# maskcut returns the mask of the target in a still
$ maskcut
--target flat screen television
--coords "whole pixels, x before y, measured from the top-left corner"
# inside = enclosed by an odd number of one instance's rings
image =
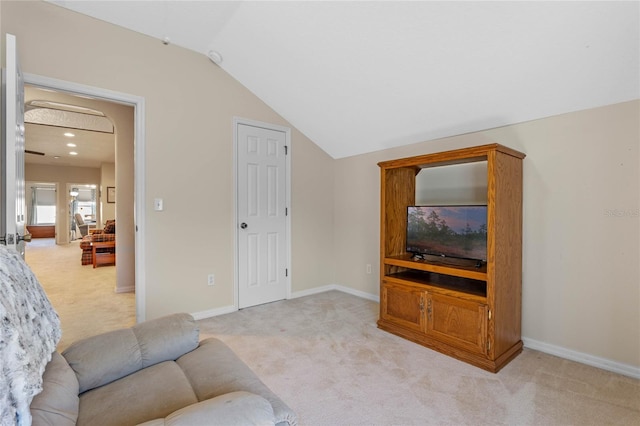
[[[459,205],[457,206],[408,206],[407,214],[406,251],[415,255],[430,255],[474,260],[486,262],[487,254],[487,205]]]

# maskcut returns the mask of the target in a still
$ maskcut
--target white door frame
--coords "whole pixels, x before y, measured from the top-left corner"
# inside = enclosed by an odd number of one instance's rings
[[[110,102],[124,104],[134,107],[134,200],[135,253],[135,293],[136,319],[138,323],[145,320],[146,304],[146,286],[144,265],[146,264],[144,243],[145,239],[145,220],[146,212],[144,200],[145,196],[144,178],[145,174],[145,99],[142,97],[56,79],[31,74],[23,73],[24,81],[27,84],[78,95],[88,96]]]
[[[6,50],[3,54],[6,61],[5,68],[2,69],[2,141],[0,145],[2,152],[0,152],[2,173],[0,178],[1,186],[0,190],[2,209],[0,215],[3,244],[16,251],[24,259],[25,251],[25,239],[28,232],[26,228],[26,204],[24,186],[25,182],[24,169],[24,88],[24,77],[20,67],[15,36],[7,33],[5,37],[6,43]]]
[[[288,155],[286,155],[286,175],[285,190],[288,213],[285,218],[286,236],[285,242],[286,246],[286,260],[288,273],[286,277],[286,299],[291,299],[291,279],[292,275],[291,252],[291,219],[292,215],[291,200],[291,158],[292,154],[291,137],[291,129],[287,127],[234,116],[233,121],[233,213],[234,239],[234,306],[235,310],[239,310],[239,289],[238,234],[239,225],[238,220],[238,151],[238,125],[245,125],[283,132],[285,135],[285,143],[288,148]]]

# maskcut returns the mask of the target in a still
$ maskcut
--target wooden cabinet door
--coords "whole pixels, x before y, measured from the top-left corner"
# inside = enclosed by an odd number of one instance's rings
[[[426,297],[427,311],[427,335],[445,343],[470,351],[483,354],[487,354],[487,315],[488,309],[486,305],[438,294],[427,293]]]
[[[393,283],[389,283],[385,282],[383,286],[381,305],[381,318],[406,328],[422,332],[425,332],[424,309],[424,302],[425,292],[416,288]]]

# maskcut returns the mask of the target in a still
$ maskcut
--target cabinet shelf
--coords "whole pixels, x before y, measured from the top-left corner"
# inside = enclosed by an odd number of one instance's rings
[[[446,274],[452,276],[486,281],[487,277],[486,264],[483,264],[479,269],[475,265],[471,265],[469,261],[465,260],[459,260],[451,258],[442,261],[437,257],[431,256],[424,260],[414,260],[410,254],[386,257],[383,264],[421,271],[432,272],[440,274]]]
[[[418,270],[413,269],[385,276],[385,281],[401,283],[402,284],[410,283],[424,286],[426,290],[436,293],[444,294],[459,297],[468,300],[476,301],[482,303],[486,302],[487,290],[486,281],[466,278]]]

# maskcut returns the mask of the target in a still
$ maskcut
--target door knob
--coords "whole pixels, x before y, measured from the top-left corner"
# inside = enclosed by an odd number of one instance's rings
[[[32,235],[28,233],[22,236],[18,234],[16,234],[17,238],[17,242],[23,241],[27,242],[31,242],[32,238]]]
[[[247,224],[243,222],[243,224],[242,222],[240,226],[242,229],[246,229],[248,226]]]

